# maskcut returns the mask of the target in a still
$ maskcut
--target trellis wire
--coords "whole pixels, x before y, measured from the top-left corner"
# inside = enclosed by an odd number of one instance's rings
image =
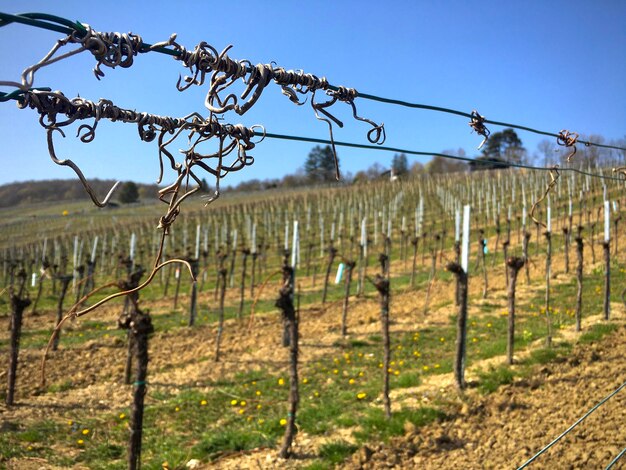
[[[617,388],[588,411],[573,424],[569,427],[562,433],[523,464],[516,470],[521,470],[525,468],[564,437],[576,427],[591,414],[610,399],[622,390],[626,386],[626,382],[625,382]]]
[[[0,27],[16,22],[35,27],[68,34],[86,35],[87,30],[81,22],[75,22],[53,15],[38,13],[27,13],[15,15],[0,12]],[[401,100],[388,98],[366,93],[360,93],[353,89],[347,89],[343,87],[338,87],[326,82],[325,88],[339,93],[339,96],[345,96],[345,91],[353,92],[352,98],[358,97],[369,100],[411,108],[447,113],[473,119],[478,115],[475,110],[470,113],[443,107],[422,104]],[[562,140],[565,132],[569,136],[569,131],[562,131],[558,133],[545,131],[522,125],[487,119],[481,116],[482,122],[493,125],[507,127],[556,138]],[[179,59],[184,55],[185,49],[170,49],[164,46],[172,43],[160,43],[153,45],[139,40],[138,47],[138,52],[154,51],[172,56]],[[602,148],[626,151],[626,148],[618,146],[598,143],[590,141],[580,140],[578,142],[587,146],[593,146]],[[253,73],[256,68],[248,61],[238,61],[247,64],[245,73]],[[297,97],[293,93],[285,92],[291,101],[297,102]],[[9,94],[15,96],[16,92],[10,94],[0,93],[0,101],[5,101]]]

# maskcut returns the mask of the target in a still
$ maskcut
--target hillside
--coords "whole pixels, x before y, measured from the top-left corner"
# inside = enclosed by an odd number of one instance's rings
[[[74,179],[64,180],[51,180],[16,182],[0,186],[0,207],[10,207],[41,202],[48,202],[78,200],[90,200],[79,180]],[[114,180],[104,180],[94,179],[89,181],[90,185],[100,197],[104,197],[115,182]],[[147,195],[154,197],[158,189],[158,185],[150,185],[137,183],[140,196]]]

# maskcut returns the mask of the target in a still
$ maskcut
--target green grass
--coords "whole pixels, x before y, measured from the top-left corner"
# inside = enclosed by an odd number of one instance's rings
[[[605,336],[613,332],[617,329],[617,325],[609,323],[599,323],[592,326],[591,329],[581,335],[578,341],[583,344],[592,343],[599,341]]]
[[[342,440],[334,441],[328,442],[322,445],[319,450],[319,457],[329,464],[334,465],[342,463],[346,458],[354,453],[359,447]]]
[[[497,366],[499,367],[490,366],[488,370],[478,372],[479,380],[478,390],[483,394],[489,394],[495,392],[500,386],[512,383],[516,374],[507,366]]]
[[[445,413],[438,409],[427,407],[422,407],[415,409],[405,409],[393,413],[390,419],[385,418],[383,410],[379,409],[371,409],[360,423],[360,429],[354,432],[355,437],[361,442],[365,442],[373,440],[387,442],[391,437],[396,436],[403,435],[405,432],[406,423],[410,423],[416,427],[420,427],[437,420],[445,419]]]

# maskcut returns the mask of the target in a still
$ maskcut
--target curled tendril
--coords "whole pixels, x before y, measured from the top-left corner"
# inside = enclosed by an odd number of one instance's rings
[[[560,176],[558,169],[558,165],[553,166],[549,172],[551,180],[548,184],[544,193],[541,198],[536,201],[533,205],[530,212],[530,218],[537,224],[546,227],[546,224],[535,218],[534,213],[538,205],[545,199],[556,184]]]
[[[53,162],[61,166],[68,166],[75,172],[84,188],[95,205],[99,207],[105,207],[120,183],[119,181],[114,184],[102,201],[99,201],[97,196],[92,188],[87,181],[79,167],[70,159],[60,160],[56,155],[52,136],[55,130],[59,132],[64,137],[66,136],[61,129],[55,128],[49,128],[47,131],[47,138],[49,154]]]
[[[567,130],[561,130],[557,137],[557,144],[561,146],[572,147],[572,151],[567,157],[567,162],[569,163],[571,159],[576,153],[577,149],[576,146],[577,140],[579,137],[579,133],[571,132]]]
[[[477,148],[477,151],[481,149],[488,139],[490,132],[485,125],[485,117],[481,115],[475,110],[472,110],[469,125],[475,132],[484,137],[483,141],[481,143]]]

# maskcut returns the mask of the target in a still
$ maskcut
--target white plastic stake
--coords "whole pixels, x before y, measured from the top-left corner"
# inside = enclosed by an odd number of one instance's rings
[[[97,247],[99,239],[99,238],[97,235],[94,239],[91,255],[90,259],[91,263],[94,263],[95,262]]]
[[[134,261],[135,248],[136,244],[136,236],[134,232],[131,234],[130,245],[130,257],[131,261]]]
[[[366,220],[367,220],[365,217],[362,219],[361,228],[361,244],[363,248],[363,255],[366,259],[367,255],[367,241]]]
[[[285,223],[284,240],[284,249],[286,252],[289,248],[289,223],[286,219]]]
[[[291,267],[295,270],[298,259],[299,234],[298,225],[298,221],[293,221],[293,232],[291,260]]]
[[[459,242],[460,238],[460,236],[461,214],[459,209],[456,209],[455,216],[455,242]]]
[[[195,253],[195,260],[199,259],[200,253],[200,249],[201,227],[199,223],[196,228],[196,234]]]
[[[341,282],[345,266],[344,263],[340,263],[338,267],[337,274],[336,272],[335,284],[339,284]]]

